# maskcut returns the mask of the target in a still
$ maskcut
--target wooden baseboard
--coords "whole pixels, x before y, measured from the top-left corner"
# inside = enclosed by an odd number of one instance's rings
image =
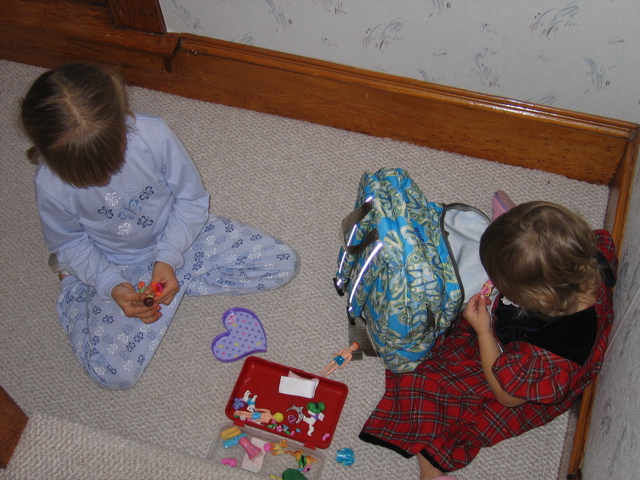
[[[4,389],[0,385],[0,468],[6,468],[16,446],[17,446],[22,433],[28,421],[28,417],[13,400]]]
[[[609,119],[559,110],[393,76],[206,38],[183,34],[179,47],[173,59],[171,75],[153,75],[139,81],[156,89],[184,96],[290,117],[363,133],[406,141],[434,148],[510,164],[549,171],[589,182],[610,184],[615,176],[626,143],[635,133],[637,126]]]
[[[0,0],[0,58],[50,68],[72,60],[82,60],[116,64],[128,68],[132,68],[142,71],[167,71],[180,40],[180,35],[175,33],[160,35],[114,27],[108,5],[82,1],[48,0]]]
[[[513,165],[556,173],[573,179],[610,186],[606,225],[620,248],[627,218],[639,146],[638,125],[626,122],[517,101],[339,65],[312,59],[186,34],[151,34],[114,27],[106,5],[58,0],[0,0],[0,58],[50,68],[69,60],[93,60],[119,65],[129,83],[173,94],[307,121]],[[583,400],[571,463],[572,472],[579,470],[586,445],[594,387],[590,387]]]

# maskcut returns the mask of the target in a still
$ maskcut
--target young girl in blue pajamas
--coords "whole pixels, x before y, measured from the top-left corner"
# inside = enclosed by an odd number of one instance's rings
[[[61,280],[57,308],[61,323],[69,338],[73,351],[91,378],[106,389],[131,388],[142,375],[164,335],[184,295],[233,294],[253,293],[277,288],[291,281],[298,272],[298,255],[291,247],[263,232],[242,223],[208,214],[209,198],[195,165],[178,138],[161,119],[129,110],[125,89],[119,74],[88,63],[72,63],[44,73],[36,80],[22,102],[21,122],[33,145],[26,153],[32,162],[40,165],[35,174],[35,190],[44,239],[51,253],[50,264]],[[152,291],[152,282],[163,286],[150,307],[143,301]],[[142,292],[135,287],[143,281],[147,289]]]

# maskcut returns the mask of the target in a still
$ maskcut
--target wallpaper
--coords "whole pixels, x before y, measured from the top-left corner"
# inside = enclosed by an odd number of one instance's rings
[[[613,329],[599,382],[595,400],[584,467],[585,480],[600,479],[637,480],[640,463],[640,370],[638,366],[640,362],[640,271],[640,251],[637,240],[640,236],[640,171],[636,171],[629,216],[625,236],[625,245],[619,255],[618,280],[615,292],[614,303],[616,309]]]
[[[532,2],[504,0],[245,0],[160,0],[167,27],[170,31],[191,33],[449,86],[640,123],[640,29],[637,24],[640,17],[640,2],[636,0],[539,0]]]

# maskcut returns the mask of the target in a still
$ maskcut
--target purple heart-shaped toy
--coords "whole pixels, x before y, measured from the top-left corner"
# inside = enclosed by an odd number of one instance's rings
[[[254,353],[267,351],[267,343],[266,334],[264,328],[256,314],[247,309],[239,307],[235,307],[226,311],[222,317],[222,322],[227,331],[220,334],[214,338],[211,347],[212,352],[217,359],[224,362],[231,362],[237,360]]]

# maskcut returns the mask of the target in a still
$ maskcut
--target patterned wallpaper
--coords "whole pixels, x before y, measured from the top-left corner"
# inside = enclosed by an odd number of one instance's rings
[[[506,0],[160,0],[168,29],[221,39],[459,88],[640,123],[640,27],[640,0],[538,0],[534,2],[516,2]]]
[[[640,0],[538,0],[531,2],[502,0],[160,0],[167,26],[170,31],[191,33],[474,91],[640,123]],[[640,412],[638,398],[640,394],[640,349],[640,327],[637,322],[640,314],[640,251],[637,240],[640,236],[640,173],[637,173],[624,250],[620,255],[620,281],[616,293],[616,318],[615,331],[598,389],[584,471],[586,480],[605,478],[635,479],[640,462]]]
[[[640,463],[640,372],[638,366],[640,362],[640,260],[640,249],[638,245],[640,232],[640,169],[637,169],[634,184],[629,216],[625,236],[625,245],[619,255],[618,280],[614,298],[615,320],[597,390],[584,466],[585,480],[606,479],[637,480]]]

